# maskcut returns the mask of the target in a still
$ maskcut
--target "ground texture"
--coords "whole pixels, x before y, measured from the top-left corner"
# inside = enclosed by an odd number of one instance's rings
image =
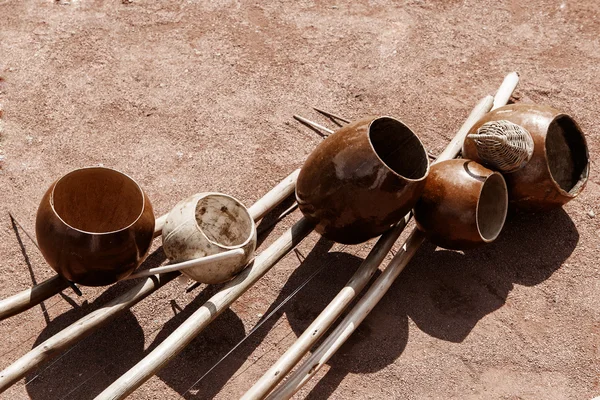
[[[547,214],[511,215],[500,240],[479,250],[463,253],[451,252],[425,245],[349,342],[298,396],[313,399],[424,398],[589,399],[600,394],[600,273],[598,257],[600,226],[600,181],[596,174],[600,145],[598,110],[600,102],[600,2],[589,0],[476,1],[432,0],[330,2],[312,1],[237,2],[233,1],[0,1],[0,297],[11,295],[54,274],[21,231],[22,249],[7,212],[11,209],[27,230],[33,232],[37,204],[51,182],[76,167],[104,164],[135,176],[148,194],[159,216],[181,199],[199,191],[224,191],[250,204],[298,166],[322,139],[290,118],[295,112],[334,127],[310,109],[313,104],[351,118],[380,113],[399,117],[416,131],[432,153],[440,153],[475,103],[484,95],[493,93],[506,73],[516,69],[522,77],[515,100],[547,104],[572,114],[586,132],[593,164],[590,182],[582,195],[561,209]],[[181,354],[131,396],[138,399],[235,398],[247,390],[286,349],[345,283],[372,245],[340,246],[311,235],[217,320]],[[90,399],[149,352],[215,291],[204,287],[185,294],[186,282],[174,281],[56,360],[43,366],[1,395],[11,399]],[[20,315],[0,323],[0,369],[54,333],[130,287],[125,281],[108,289],[85,287],[81,298],[69,290]],[[264,316],[322,265],[326,267],[297,295],[196,386],[187,390]],[[262,248],[301,217],[296,211],[271,231]],[[150,262],[163,260],[159,252]]]

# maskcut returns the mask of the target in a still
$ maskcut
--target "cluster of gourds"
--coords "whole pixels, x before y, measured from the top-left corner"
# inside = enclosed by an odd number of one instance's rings
[[[36,219],[36,236],[43,255],[51,267],[66,280],[88,286],[102,286],[133,277],[144,277],[176,270],[199,282],[211,284],[234,280],[219,293],[225,293],[214,302],[218,310],[196,321],[197,328],[186,328],[189,340],[235,299],[314,228],[320,234],[333,241],[346,244],[360,243],[396,229],[394,240],[382,235],[383,248],[390,249],[413,211],[419,231],[434,244],[451,249],[468,249],[496,240],[504,225],[509,205],[522,209],[545,210],[562,205],[577,196],[585,186],[589,172],[589,157],[584,135],[574,119],[547,106],[515,104],[496,108],[468,127],[468,133],[461,138],[462,158],[445,157],[430,165],[427,151],[418,136],[404,123],[388,116],[364,118],[347,124],[325,139],[310,155],[299,172],[295,171],[272,194],[269,203],[247,209],[239,200],[221,193],[199,193],[178,203],[169,214],[155,219],[150,201],[140,186],[130,177],[118,171],[102,167],[83,168],[70,172],[53,183],[42,199]],[[293,188],[304,219],[284,237],[244,275],[239,273],[253,260],[256,243],[256,221],[292,192]],[[30,356],[0,372],[0,391],[45,359],[39,354],[52,352],[33,349]],[[162,234],[164,252],[173,264],[144,272],[134,272],[145,258],[155,237]],[[83,334],[73,330],[51,343],[40,345],[46,349],[72,342]],[[144,376],[120,391],[124,396],[147,378],[149,368]],[[169,360],[180,347],[171,347],[163,356]],[[112,318],[119,311],[105,311],[101,318]],[[133,298],[125,296],[128,306]],[[162,365],[157,361],[154,370]]]

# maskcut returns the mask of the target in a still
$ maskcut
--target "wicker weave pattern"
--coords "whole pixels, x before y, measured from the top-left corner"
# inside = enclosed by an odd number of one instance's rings
[[[502,172],[513,172],[524,167],[531,157],[533,153],[534,144],[531,136],[529,132],[521,126],[505,120],[498,120],[489,122],[484,124],[477,130],[477,134],[468,135],[469,138],[473,139],[479,156],[483,162],[489,166]]]

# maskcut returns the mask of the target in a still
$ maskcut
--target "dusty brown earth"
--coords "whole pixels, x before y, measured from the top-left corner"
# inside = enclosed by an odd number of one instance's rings
[[[516,69],[522,76],[516,100],[547,104],[573,114],[586,133],[593,162],[600,153],[598,110],[600,102],[600,2],[589,0],[476,1],[432,0],[330,2],[296,1],[251,2],[219,1],[0,1],[0,297],[11,295],[54,274],[21,231],[22,249],[7,213],[10,209],[31,233],[38,203],[49,183],[75,167],[103,164],[135,176],[150,196],[158,216],[166,212],[179,200],[198,191],[223,191],[250,204],[300,164],[322,138],[290,119],[296,112],[333,127],[309,108],[315,104],[351,118],[377,113],[396,116],[410,125],[434,154],[443,148],[479,98],[494,91],[506,73]],[[591,179],[582,195],[561,209],[547,214],[512,215],[499,241],[479,250],[463,253],[424,246],[388,293],[347,344],[298,396],[313,399],[421,398],[588,399],[600,395],[600,272],[599,268],[600,182],[593,163]],[[322,240],[314,233],[210,326],[189,348],[131,396],[140,399],[213,398],[238,398],[277,359],[344,284],[373,244],[343,246]],[[200,288],[186,295],[184,283],[176,280],[1,395],[8,399],[85,399],[93,397],[151,350],[214,292],[214,288]],[[22,314],[0,323],[0,368],[4,368],[45,338],[124,291],[130,284],[124,282],[107,289],[85,287],[81,298],[69,290]],[[325,268],[307,286],[189,392],[188,388],[227,352],[267,313],[324,264]],[[301,216],[296,212],[279,224],[266,239],[263,248]],[[164,259],[159,252],[149,260],[156,264]]]

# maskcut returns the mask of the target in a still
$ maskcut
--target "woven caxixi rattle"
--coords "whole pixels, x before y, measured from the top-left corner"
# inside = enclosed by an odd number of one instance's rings
[[[506,173],[522,169],[531,158],[534,146],[533,140],[529,132],[521,126],[505,120],[498,120],[485,123],[478,129],[476,134],[471,134],[467,137],[474,140],[477,152],[483,162],[493,168]]]

